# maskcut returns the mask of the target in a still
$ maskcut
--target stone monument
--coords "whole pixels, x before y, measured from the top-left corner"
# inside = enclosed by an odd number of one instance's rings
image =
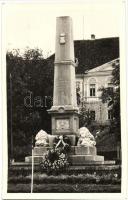
[[[55,52],[54,73],[54,84],[53,101],[53,105],[49,112],[51,114],[52,118],[52,134],[55,135],[61,134],[64,135],[64,134],[69,135],[72,137],[72,141],[74,141],[74,146],[75,144],[75,136],[78,132],[79,125],[78,110],[76,96],[76,91],[75,70],[74,48],[73,35],[72,20],[71,18],[67,16],[68,17],[57,17],[56,30],[56,43]]]
[[[69,153],[69,158],[72,165],[82,165],[95,163],[104,164],[104,156],[98,156],[95,145],[95,140],[93,136],[87,128],[83,127],[79,129],[79,118],[78,116],[79,110],[77,106],[76,91],[75,70],[76,62],[75,64],[74,49],[73,34],[72,19],[68,15],[63,17],[57,17],[56,30],[56,46],[55,51],[54,74],[54,84],[53,101],[53,105],[49,111],[47,111],[51,114],[52,124],[52,135],[47,135],[47,133],[42,131],[38,133],[37,137],[36,145],[34,148],[34,162],[40,162],[43,155],[49,149],[53,146],[53,141],[56,136],[62,136],[61,141],[63,143],[63,136],[69,137],[71,144],[71,149]],[[25,160],[27,162],[31,162],[31,157],[26,157]]]

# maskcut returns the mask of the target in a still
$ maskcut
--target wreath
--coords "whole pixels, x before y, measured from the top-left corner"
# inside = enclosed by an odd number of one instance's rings
[[[59,173],[65,171],[69,165],[68,159],[66,155],[63,153],[59,151],[61,150],[57,149],[54,149],[54,148],[50,150],[49,150],[45,156],[44,157],[41,163],[40,164],[41,168],[43,171],[44,173],[44,169],[48,174],[53,173]]]
[[[58,173],[62,172],[67,169],[67,168],[69,165],[68,156],[67,154],[70,149],[71,142],[70,141],[68,137],[66,136],[57,136],[54,140],[54,147],[51,149],[47,151],[46,155],[44,155],[42,162],[40,164],[41,168],[44,172],[44,169],[48,174],[51,173]]]

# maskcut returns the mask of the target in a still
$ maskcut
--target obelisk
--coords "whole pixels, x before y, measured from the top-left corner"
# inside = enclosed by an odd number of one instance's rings
[[[56,43],[55,52],[54,73],[54,84],[53,101],[53,105],[49,111],[50,114],[51,112],[52,122],[52,134],[55,135],[76,135],[78,131],[79,125],[78,111],[76,95],[76,91],[75,70],[75,63],[74,52],[73,31],[73,26],[71,17],[67,16],[63,16],[65,17],[57,17],[56,26]]]
[[[52,135],[45,136],[49,138],[49,146],[45,146],[44,139],[43,141],[43,145],[34,147],[34,162],[38,163],[42,161],[42,157],[49,149],[53,148],[54,144],[54,140],[56,136],[63,135],[61,136],[67,135],[71,142],[71,147],[69,157],[71,164],[76,166],[88,164],[104,164],[104,156],[98,156],[97,153],[96,147],[92,145],[92,146],[87,145],[88,141],[89,141],[87,137],[82,138],[82,142],[85,143],[81,145],[78,139],[79,145],[76,141],[79,125],[78,110],[76,96],[75,70],[74,49],[73,37],[72,18],[65,16],[67,17],[58,17],[56,25],[56,48],[55,52],[54,73],[54,88],[53,101],[53,105],[49,111],[51,115],[52,119]],[[32,162],[32,155],[25,158],[25,162]],[[84,135],[86,135],[85,133],[84,131]],[[82,128],[86,129],[85,127]]]

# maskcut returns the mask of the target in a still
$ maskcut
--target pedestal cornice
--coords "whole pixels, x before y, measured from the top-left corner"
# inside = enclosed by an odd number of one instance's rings
[[[68,105],[62,106],[64,105],[60,106],[62,105],[58,106],[52,106],[50,110],[47,111],[50,113],[61,113],[65,114],[70,113],[79,114],[79,108],[77,107],[72,106]]]
[[[63,60],[59,61],[55,61],[54,64],[55,65],[71,65],[75,67],[77,66],[75,62],[71,60],[67,60],[61,61]]]

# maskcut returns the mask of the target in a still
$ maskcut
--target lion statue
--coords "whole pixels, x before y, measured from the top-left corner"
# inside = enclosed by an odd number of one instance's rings
[[[36,142],[35,143],[36,146],[45,146],[43,147],[49,146],[49,139],[48,135],[45,131],[41,130],[37,133],[37,134],[35,138]]]
[[[77,144],[77,146],[87,146],[85,147],[91,146],[95,146],[96,144],[95,138],[94,137],[86,127],[81,127],[79,130],[79,138]]]

